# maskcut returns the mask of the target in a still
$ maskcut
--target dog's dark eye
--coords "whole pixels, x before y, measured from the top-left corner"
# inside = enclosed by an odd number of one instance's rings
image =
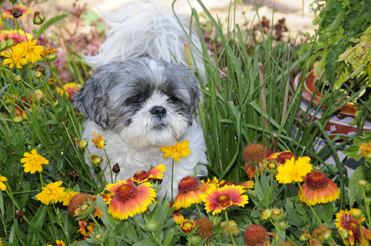
[[[138,104],[143,102],[144,100],[145,99],[141,96],[134,96],[128,99],[129,103],[134,104]]]
[[[177,97],[173,96],[171,96],[168,100],[169,102],[176,103],[180,101]]]

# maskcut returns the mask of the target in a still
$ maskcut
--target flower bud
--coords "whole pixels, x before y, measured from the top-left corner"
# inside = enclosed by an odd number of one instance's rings
[[[352,209],[351,212],[352,217],[356,220],[359,220],[364,218],[364,216],[362,210],[361,210],[357,208],[358,209]]]
[[[34,74],[34,77],[38,79],[39,78],[43,75],[42,74],[40,71],[36,71]]]
[[[271,210],[272,214],[272,219],[276,220],[280,220],[284,215],[283,211],[281,209],[275,208]]]
[[[13,17],[17,19],[18,18],[20,18],[23,14],[21,10],[17,9],[13,9],[12,13]]]
[[[360,187],[364,187],[367,183],[368,182],[364,180],[360,180],[359,179],[358,184]]]
[[[9,48],[15,45],[15,40],[13,39],[8,39],[7,41],[6,39],[7,48]]]
[[[193,245],[198,245],[202,239],[200,236],[196,235],[190,235],[188,239],[190,244]]]
[[[25,211],[23,210],[15,210],[15,217],[18,219],[22,219],[24,217],[25,213]]]
[[[27,65],[29,61],[25,58],[21,58],[20,63],[22,66],[26,66]]]
[[[103,158],[101,156],[93,154],[92,156],[91,154],[92,163],[95,167],[96,166],[100,164],[103,160]]]
[[[286,222],[283,221],[279,222],[278,221],[277,226],[278,228],[283,231],[284,230],[286,230],[289,226],[290,225]]]
[[[120,168],[118,163],[117,163],[113,166],[112,171],[117,174],[120,172]]]
[[[14,117],[12,118],[14,119],[12,119],[14,123],[19,123],[23,121],[23,120],[22,116],[18,115]]]
[[[146,224],[146,229],[151,232],[153,232],[157,230],[157,225],[156,221],[152,220],[148,220]]]
[[[80,140],[78,144],[80,150],[84,150],[88,145],[88,141],[86,140]]]
[[[23,78],[19,75],[16,75],[14,78],[15,83],[16,82],[20,82],[22,79]]]
[[[35,11],[33,21],[33,23],[37,25],[41,25],[45,20],[45,16],[38,11]]]
[[[100,166],[98,165],[99,166],[95,166],[94,169],[94,173],[97,174],[101,173],[101,171],[102,171]]]
[[[7,42],[5,40],[1,40],[0,43],[0,50],[3,51],[8,48]]]
[[[267,209],[266,210],[260,209],[259,212],[260,212],[260,216],[261,220],[265,221],[270,219],[272,214],[271,210]]]
[[[57,54],[53,53],[48,55],[45,57],[48,61],[53,61],[57,58]]]
[[[71,171],[70,173],[70,177],[74,179],[80,178],[79,177],[79,173],[75,171]]]
[[[348,239],[349,235],[349,232],[345,229],[343,229],[339,231],[339,233],[344,240]]]
[[[302,233],[299,239],[300,241],[305,242],[310,241],[308,240],[312,237],[311,236],[307,231],[307,229],[306,231],[305,229],[300,232]]]

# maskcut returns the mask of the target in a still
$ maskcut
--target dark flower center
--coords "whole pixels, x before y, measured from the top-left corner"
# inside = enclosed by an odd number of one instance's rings
[[[223,207],[230,205],[230,201],[231,201],[230,197],[226,195],[223,195],[219,196],[216,200],[217,204]]]
[[[179,182],[178,187],[179,193],[184,194],[189,192],[190,191],[194,191],[200,188],[200,184],[197,178],[190,176],[188,176],[184,178]]]
[[[124,184],[119,187],[115,193],[116,199],[117,199],[122,202],[124,202],[135,197],[138,193],[137,189],[134,185],[130,184]]]
[[[136,173],[135,173],[133,177],[134,177],[135,180],[143,180],[147,179],[150,175],[147,171],[141,171]]]
[[[312,190],[322,189],[326,187],[327,187],[329,182],[327,177],[324,173],[320,172],[312,172],[307,176],[306,183],[309,189]]]

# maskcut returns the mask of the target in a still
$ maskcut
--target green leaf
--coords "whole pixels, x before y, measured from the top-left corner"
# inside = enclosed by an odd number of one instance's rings
[[[98,194],[96,200],[96,204],[103,214],[103,215],[101,218],[104,224],[110,232],[114,233],[114,228],[117,224],[118,223],[114,220],[113,220],[112,216],[108,214],[107,210],[107,206],[100,194]]]
[[[348,195],[350,207],[353,207],[354,203],[355,203],[356,199],[362,197],[362,189],[359,187],[358,182],[360,180],[365,180],[367,176],[367,171],[363,166],[359,166],[354,172],[351,177],[349,181],[349,184]]]
[[[333,218],[334,211],[334,207],[332,203],[328,203],[324,205],[324,211],[323,209],[322,219],[326,224],[330,224]]]
[[[132,245],[135,246],[145,246],[152,245],[156,245],[154,241],[150,238],[146,238],[141,241],[134,244]]]
[[[22,190],[26,193],[23,193],[21,197],[20,207],[22,208],[26,207],[28,201],[30,196],[30,193],[26,191],[29,191],[31,187],[31,185],[29,181],[28,181],[24,183],[23,188]]]
[[[62,15],[58,15],[54,17],[53,17],[45,22],[44,23],[41,28],[34,33],[35,38],[37,38],[42,35],[43,31],[45,32],[45,30],[54,24],[58,22],[63,20],[64,19],[69,15],[66,14],[60,14]]]
[[[342,152],[345,154],[345,155],[356,160],[357,161],[359,161],[362,157],[362,152],[360,148],[358,147],[360,146],[351,145],[353,146],[350,146]]]
[[[4,201],[2,193],[2,190],[0,190],[0,210],[1,214],[4,214]]]

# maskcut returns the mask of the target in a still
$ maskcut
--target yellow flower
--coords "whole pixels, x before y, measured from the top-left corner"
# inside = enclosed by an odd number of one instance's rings
[[[64,203],[63,204],[64,206],[68,206],[69,203],[73,196],[77,195],[78,194],[80,193],[70,190],[72,191],[64,192],[63,192],[61,196],[60,201]]]
[[[101,137],[103,137],[103,134],[101,134],[101,136],[94,131],[94,134],[96,138],[91,139],[91,140],[94,144],[96,148],[100,148],[104,149],[105,143],[106,145],[106,140],[105,140]]]
[[[181,143],[177,143],[173,146],[165,147],[161,147],[161,151],[165,152],[164,153],[163,155],[167,160],[170,156],[176,161],[180,161],[180,157],[184,158],[188,156],[192,151],[188,148],[189,142],[186,140]]]
[[[36,39],[32,41],[30,39],[28,42],[24,42],[20,43],[13,47],[13,51],[17,56],[24,57],[33,63],[37,62],[40,58],[41,60],[41,53],[42,53],[44,49],[43,46],[35,46],[37,41]]]
[[[62,185],[62,181],[58,181],[58,182],[51,183],[46,186],[47,187],[42,187],[42,189],[43,191],[37,195],[36,194],[36,198],[44,204],[49,205],[50,201],[54,200],[54,202],[59,202],[62,196],[65,189],[64,187],[58,187]]]
[[[24,152],[24,157],[27,157],[21,159],[21,163],[25,163],[23,165],[25,169],[24,172],[29,172],[34,173],[37,171],[42,172],[43,169],[41,165],[44,164],[49,164],[49,161],[43,157],[37,154],[37,152],[34,148],[31,152],[31,154],[26,152],[25,154]]]
[[[359,147],[362,152],[362,156],[366,159],[370,159],[371,157],[371,143],[365,144],[367,143],[361,143]]]
[[[61,240],[56,240],[57,246],[65,246],[65,243]]]
[[[276,176],[276,178],[279,183],[283,183],[287,184],[295,182],[302,182],[303,180],[302,176],[303,177],[310,173],[313,169],[312,165],[309,163],[311,159],[308,157],[300,157],[295,162],[295,157],[294,157],[289,160],[286,160],[285,165],[283,166],[278,166],[277,170],[278,172]]]
[[[6,188],[6,185],[2,183],[4,182],[2,181],[8,181],[6,177],[0,176],[0,188],[3,192]]]
[[[22,68],[21,61],[23,58],[15,53],[14,53],[12,49],[11,49],[1,52],[1,56],[3,56],[7,58],[3,60],[3,64],[5,65],[9,64],[9,67],[12,68],[13,68],[15,64],[17,68],[20,69]]]

